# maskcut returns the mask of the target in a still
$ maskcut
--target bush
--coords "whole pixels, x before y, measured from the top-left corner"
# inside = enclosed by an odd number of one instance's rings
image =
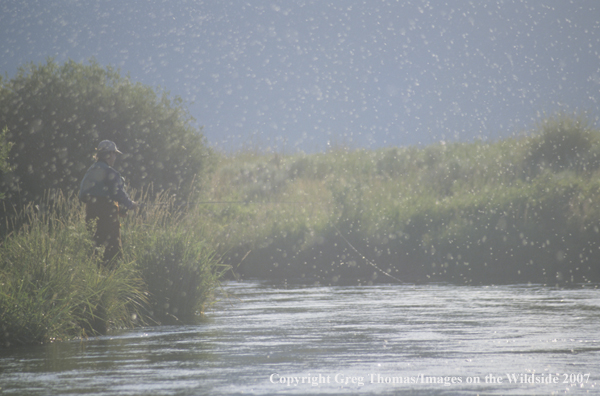
[[[201,178],[210,168],[212,155],[200,131],[191,126],[192,121],[180,98],[171,99],[166,92],[158,93],[152,88],[132,81],[110,67],[102,68],[95,62],[85,65],[70,61],[60,66],[50,59],[44,66],[31,64],[21,68],[13,79],[0,81],[0,128],[7,129],[7,139],[14,145],[9,160],[12,171],[2,173],[2,190],[13,205],[40,200],[46,190],[57,189],[67,192],[77,190],[81,179],[90,165],[98,143],[105,139],[113,140],[124,154],[116,166],[132,188],[140,189],[152,183],[156,191],[170,189],[185,195],[193,180]]]
[[[593,142],[594,136],[586,120],[580,117],[573,117],[560,114],[542,121],[538,127],[539,133],[532,139],[530,153],[527,159],[529,167],[534,174],[538,174],[547,168],[555,172],[569,169],[582,170],[590,158],[590,151]],[[597,167],[597,161],[593,161],[592,167]]]

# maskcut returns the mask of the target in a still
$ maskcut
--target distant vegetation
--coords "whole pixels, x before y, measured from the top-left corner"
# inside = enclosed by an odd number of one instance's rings
[[[214,230],[220,230],[214,241],[223,247],[228,262],[234,266],[236,275],[246,278],[272,279],[327,284],[367,284],[379,282],[449,282],[459,284],[533,283],[555,285],[600,282],[600,131],[592,129],[583,117],[558,114],[543,120],[531,134],[495,142],[440,143],[424,147],[389,148],[376,150],[336,150],[326,153],[285,156],[245,153],[223,158],[212,181],[209,200],[240,202],[226,205],[207,205],[205,209]]]
[[[179,100],[172,100],[94,63],[87,66],[70,62],[60,67],[50,61],[45,66],[28,65],[11,81],[0,81],[0,171],[2,178],[2,242],[0,246],[0,347],[102,334],[112,328],[193,321],[214,301],[218,283],[228,266],[227,276],[325,285],[444,282],[463,284],[531,283],[549,285],[596,285],[600,280],[600,133],[581,117],[561,114],[546,118],[529,134],[496,142],[440,143],[424,147],[398,147],[373,150],[337,148],[325,153],[284,155],[246,151],[227,156],[210,151]],[[113,139],[125,153],[119,164],[135,197],[146,204],[142,210],[123,221],[124,258],[114,273],[99,268],[81,206],[74,194],[100,139]]]

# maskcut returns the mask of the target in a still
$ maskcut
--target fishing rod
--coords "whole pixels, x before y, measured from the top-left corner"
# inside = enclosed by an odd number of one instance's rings
[[[332,223],[333,227],[344,241],[368,264],[384,275],[402,284],[407,283],[383,270],[356,249],[343,234],[336,225]],[[324,203],[321,201],[288,201],[266,202],[237,201],[196,201],[195,204],[242,204],[263,203],[286,204]],[[169,203],[151,203],[150,205],[162,206],[163,205],[172,205]],[[189,205],[189,202],[183,202],[177,206]],[[245,255],[247,256],[249,252]]]
[[[312,203],[310,204],[319,203],[324,203],[319,201],[270,201],[264,202],[242,201],[197,201],[191,202],[185,201],[187,202],[176,203],[141,203],[140,206],[166,206],[170,205],[175,206],[182,206],[194,204],[305,204]]]
[[[356,249],[342,233],[335,224],[332,224],[333,227],[338,233],[345,242],[366,262],[373,267],[379,272],[390,278],[391,278],[402,284],[407,283],[394,276],[378,267],[375,263],[372,262]]]

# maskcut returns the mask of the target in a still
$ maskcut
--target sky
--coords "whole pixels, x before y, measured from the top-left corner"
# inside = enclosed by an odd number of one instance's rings
[[[227,151],[250,148],[280,152],[316,152],[343,145],[355,148],[425,145],[441,141],[495,140],[530,130],[543,118],[559,111],[583,113],[595,124],[599,123],[600,79],[600,0],[473,1],[396,0],[219,0],[0,0],[0,71],[6,79],[15,75],[19,67],[31,62],[44,64],[50,56],[60,64],[70,59],[86,63],[93,57],[100,65],[117,67],[134,81],[165,90],[182,99],[211,146]]]

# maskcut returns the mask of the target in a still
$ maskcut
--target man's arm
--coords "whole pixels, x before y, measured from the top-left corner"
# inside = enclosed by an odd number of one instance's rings
[[[139,205],[135,202],[130,199],[129,195],[125,192],[124,187],[124,183],[122,178],[118,172],[112,169],[107,178],[107,182],[109,189],[111,199],[112,199],[118,202],[120,206],[124,206],[126,209],[136,209]]]

